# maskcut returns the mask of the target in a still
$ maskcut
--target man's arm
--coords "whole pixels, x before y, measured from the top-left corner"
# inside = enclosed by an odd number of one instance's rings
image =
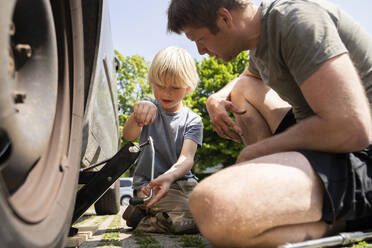
[[[370,108],[358,75],[348,55],[343,54],[327,61],[301,85],[301,90],[308,103],[313,110],[315,115],[301,121],[281,134],[266,139],[246,147],[242,152],[238,159],[239,162],[270,154],[298,149],[302,149],[317,150],[331,152],[348,152],[360,150],[366,147],[371,142],[371,117]]]
[[[150,201],[145,206],[150,207],[162,197],[168,190],[171,184],[178,179],[181,178],[187,174],[187,172],[191,170],[194,164],[194,158],[197,148],[197,144],[193,140],[189,139],[185,139],[182,148],[181,153],[176,163],[166,172],[150,182],[147,186],[143,188],[143,193],[149,194],[150,189],[153,189],[154,194]]]

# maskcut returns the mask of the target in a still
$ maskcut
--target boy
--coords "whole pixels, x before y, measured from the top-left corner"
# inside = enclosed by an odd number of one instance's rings
[[[153,197],[143,205],[137,207],[129,206],[122,217],[127,221],[127,225],[146,232],[173,233],[189,233],[198,232],[188,207],[188,195],[197,183],[195,177],[190,171],[194,162],[194,157],[197,147],[202,145],[202,122],[200,117],[182,104],[182,100],[186,94],[192,93],[195,89],[199,80],[194,61],[190,55],[183,49],[174,47],[168,47],[157,53],[151,65],[149,73],[149,83],[156,99],[147,98],[135,104],[132,113],[123,128],[123,137],[129,141],[136,139],[140,133],[140,143],[146,142],[149,136],[153,137],[155,152],[155,163],[154,180],[150,181],[151,151],[147,146],[141,153],[134,175],[134,188],[136,197],[143,197],[148,194],[151,188],[153,192]]]

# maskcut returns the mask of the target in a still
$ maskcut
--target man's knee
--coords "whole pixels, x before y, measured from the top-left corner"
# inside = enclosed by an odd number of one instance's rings
[[[223,178],[218,175],[214,175],[205,179],[196,186],[190,196],[190,209],[200,231],[211,243],[217,246],[228,247],[236,246],[244,240],[245,242],[255,235],[256,230],[249,228],[253,226],[253,222],[248,224],[250,220],[241,216],[238,208],[245,208],[242,206],[237,206],[232,200],[235,196],[234,191],[226,181],[220,182]],[[253,211],[251,209],[247,209],[245,212]],[[241,225],[243,221],[245,225]]]
[[[245,114],[235,114],[236,121],[240,128],[242,129],[243,133],[242,137],[244,144],[248,145],[256,142],[265,138],[270,137],[272,133],[268,124],[266,120],[262,114],[254,103],[251,98],[252,87],[244,79],[240,79],[234,86],[231,92],[230,98],[231,102],[239,108],[245,110]]]
[[[213,243],[220,243],[214,241],[223,235],[223,229],[226,225],[223,221],[222,214],[225,212],[217,208],[221,207],[219,195],[215,195],[215,191],[211,190],[208,179],[205,179],[195,187],[190,196],[189,203],[190,209],[192,214],[201,233],[209,240]]]
[[[246,91],[250,91],[248,90],[249,86],[249,83],[248,85],[245,79],[238,79],[231,91],[230,95],[230,99],[234,104],[239,106],[240,105],[244,104],[249,101],[247,101],[247,95]]]
[[[321,217],[322,195],[319,182],[314,173],[305,168],[288,165],[287,166],[279,165],[287,161],[286,155],[295,155],[293,154],[282,154],[282,156],[270,157],[255,160],[255,163],[229,167],[201,181],[191,194],[190,201],[190,209],[202,234],[214,244],[221,244],[221,242],[234,242],[239,240],[247,244],[255,237],[272,228],[283,225],[289,225],[319,221]],[[291,162],[296,164],[304,162],[302,156],[292,157]]]
[[[189,207],[192,214],[199,228],[207,229],[209,228],[205,228],[213,218],[210,211],[205,211],[213,206],[211,195],[211,194],[208,189],[205,188],[203,183],[199,183],[193,190],[190,195],[189,200]]]
[[[218,220],[214,214],[215,212],[213,209],[213,199],[211,194],[205,190],[204,186],[199,184],[193,191],[191,195],[190,194],[190,199],[189,203],[190,205],[190,209],[199,230],[211,243],[217,247],[221,245],[221,239],[224,235],[221,231],[224,225],[221,225],[221,223],[217,224]]]

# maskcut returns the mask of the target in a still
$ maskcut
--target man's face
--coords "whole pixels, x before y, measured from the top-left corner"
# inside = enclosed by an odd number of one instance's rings
[[[212,34],[208,28],[204,27],[200,28],[187,27],[183,29],[187,38],[195,43],[197,47],[199,54],[204,55],[202,54],[207,54],[221,60],[228,61],[232,60],[236,56],[238,55],[240,51],[235,51],[234,45],[232,45],[232,39],[230,39],[230,35],[226,33],[221,30],[216,34]]]

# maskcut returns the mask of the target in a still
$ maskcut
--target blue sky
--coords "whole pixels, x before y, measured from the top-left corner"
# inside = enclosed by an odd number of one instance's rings
[[[109,0],[109,5],[114,47],[125,56],[137,54],[143,56],[146,60],[151,61],[155,54],[161,49],[170,45],[181,47],[185,49],[196,59],[200,60],[204,57],[199,55],[194,44],[184,36],[166,32],[167,18],[166,13],[169,0]],[[328,0],[338,5],[348,13],[368,31],[372,36],[372,20],[371,16],[372,4],[372,0]],[[262,3],[258,0],[252,0],[257,4]]]

